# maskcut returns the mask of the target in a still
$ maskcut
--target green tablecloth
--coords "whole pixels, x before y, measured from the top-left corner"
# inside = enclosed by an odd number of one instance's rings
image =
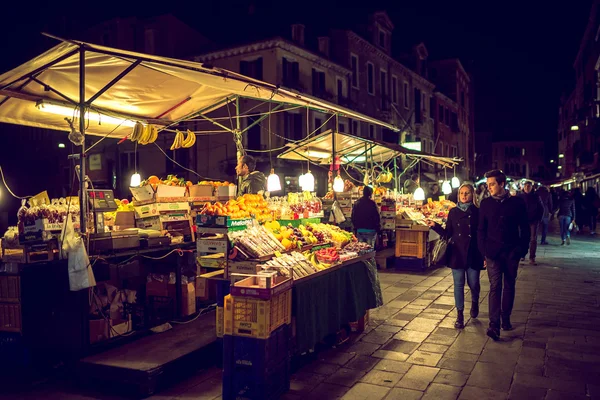
[[[309,223],[320,223],[322,218],[316,217],[313,218],[304,218],[293,220],[278,220],[279,224],[282,226],[286,226],[290,224],[295,228],[297,228],[300,224],[305,225]]]
[[[358,320],[365,314],[366,310],[378,307],[383,304],[379,282],[374,257],[369,259],[350,264],[332,272],[303,282],[299,282],[293,287],[292,306],[292,313],[296,319],[296,352],[303,352],[314,348],[316,344],[330,334],[336,333],[342,325]]]

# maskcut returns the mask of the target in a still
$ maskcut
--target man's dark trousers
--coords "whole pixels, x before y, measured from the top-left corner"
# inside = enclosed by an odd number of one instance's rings
[[[514,304],[516,280],[519,263],[519,257],[514,255],[514,251],[509,253],[501,253],[495,259],[486,258],[488,275],[490,283],[489,304],[489,313],[490,325],[499,329],[501,317],[508,321],[510,317]]]

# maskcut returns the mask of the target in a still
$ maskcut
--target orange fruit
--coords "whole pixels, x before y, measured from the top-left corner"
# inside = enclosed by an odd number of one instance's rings
[[[148,178],[148,183],[152,184],[156,184],[160,183],[160,179],[156,176],[153,175]]]

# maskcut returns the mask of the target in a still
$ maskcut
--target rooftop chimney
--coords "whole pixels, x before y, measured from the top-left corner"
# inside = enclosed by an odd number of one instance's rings
[[[292,40],[297,43],[301,46],[304,46],[305,40],[305,26],[302,24],[294,24],[290,27],[292,27]]]
[[[330,56],[330,38],[326,36],[324,37],[319,37],[318,40],[318,44],[319,52],[323,54],[328,57]]]

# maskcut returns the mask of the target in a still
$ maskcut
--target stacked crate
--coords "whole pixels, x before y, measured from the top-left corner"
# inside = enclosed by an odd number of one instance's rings
[[[383,230],[396,230],[396,204],[395,200],[391,199],[384,199],[381,204],[381,225]]]
[[[16,275],[0,275],[0,332],[7,332],[22,333],[22,320],[20,298],[20,276]]]
[[[254,289],[236,286],[244,283],[244,280],[231,287],[231,294],[224,297],[223,320],[223,391],[222,396],[223,400],[238,399],[258,400],[278,398],[289,389],[290,382],[291,334],[291,281],[266,289]]]

